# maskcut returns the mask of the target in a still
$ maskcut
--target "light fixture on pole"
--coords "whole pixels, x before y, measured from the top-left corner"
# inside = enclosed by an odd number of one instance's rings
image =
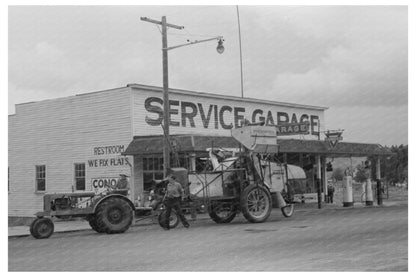
[[[219,54],[222,54],[223,53],[225,49],[223,45],[223,39],[221,38],[218,40],[218,44],[216,49]]]
[[[167,171],[170,167],[170,142],[169,137],[170,133],[169,129],[170,117],[169,96],[168,73],[168,50],[170,50],[181,47],[213,40],[218,40],[217,52],[221,54],[224,52],[223,39],[222,35],[217,37],[203,40],[198,40],[184,44],[171,47],[167,47],[167,27],[178,29],[184,29],[184,27],[172,24],[166,23],[166,16],[163,16],[161,21],[150,19],[146,17],[141,17],[141,20],[160,25],[162,26],[162,45],[163,67],[163,122],[164,140],[163,155],[164,167],[163,165],[164,177],[168,176],[167,175]]]
[[[165,48],[163,49],[170,50],[191,45],[200,43],[214,40],[218,40],[217,51],[220,55],[221,54],[223,53],[225,49],[223,45],[224,40],[222,36],[219,36],[211,38],[202,40],[188,41],[187,43],[174,46]]]

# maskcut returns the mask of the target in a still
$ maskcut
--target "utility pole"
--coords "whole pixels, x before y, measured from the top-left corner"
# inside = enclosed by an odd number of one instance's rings
[[[164,160],[164,178],[167,174],[167,171],[170,167],[170,148],[171,148],[169,136],[170,136],[169,126],[170,124],[170,111],[169,94],[168,71],[168,50],[200,43],[214,40],[218,40],[218,44],[216,49],[219,54],[222,54],[224,51],[223,41],[223,37],[219,36],[207,39],[201,40],[192,41],[184,44],[168,47],[167,38],[167,27],[178,29],[184,29],[184,27],[172,24],[166,22],[166,16],[163,16],[161,21],[159,21],[145,17],[141,17],[141,20],[162,26],[162,46],[163,68],[163,126],[162,124],[164,135],[163,160]]]
[[[163,155],[164,167],[164,177],[168,176],[167,175],[167,171],[170,167],[170,156],[169,137],[170,133],[169,129],[170,117],[169,91],[168,68],[168,57],[167,34],[167,27],[178,29],[182,29],[185,27],[172,24],[166,23],[166,16],[163,16],[161,21],[150,19],[146,17],[141,17],[141,20],[160,25],[162,26],[162,45],[163,67],[163,117],[164,139]]]

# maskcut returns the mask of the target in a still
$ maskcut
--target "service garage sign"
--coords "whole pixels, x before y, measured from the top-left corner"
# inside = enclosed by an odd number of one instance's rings
[[[284,135],[307,134],[316,137],[319,133],[319,129],[323,130],[323,109],[313,108],[308,108],[304,106],[295,105],[291,106],[286,104],[282,105],[261,101],[257,102],[254,100],[240,101],[224,98],[223,100],[220,96],[212,97],[198,97],[198,95],[187,95],[170,93],[170,129],[172,134],[187,134],[191,133],[196,134],[219,135],[230,135],[230,129],[241,126],[247,122],[254,123],[264,122],[264,125],[277,126],[277,135]],[[135,95],[135,114],[134,119],[135,135],[143,135],[143,127],[147,130],[154,130],[155,134],[161,134],[161,124],[163,124],[163,98],[161,93],[152,93],[158,96],[140,92]]]

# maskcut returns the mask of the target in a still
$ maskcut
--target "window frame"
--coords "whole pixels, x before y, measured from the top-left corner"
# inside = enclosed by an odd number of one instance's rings
[[[46,191],[47,185],[46,178],[46,174],[47,170],[46,169],[46,165],[42,164],[44,165],[35,165],[35,193],[45,193]],[[42,180],[43,180],[44,184],[42,185],[44,186],[43,190],[41,189],[39,189],[39,181]]]
[[[74,186],[74,190],[77,191],[86,191],[87,186],[86,181],[86,163],[82,162],[75,162],[74,165]],[[83,189],[78,189],[78,180],[81,180],[82,178],[84,183],[83,186],[84,186]],[[83,173],[83,175],[76,175],[80,173]],[[81,166],[81,168],[76,168],[79,166]]]
[[[162,155],[146,155],[142,157],[142,161],[143,167],[142,165],[143,177],[143,191],[150,191],[151,187],[149,188],[145,186],[149,186],[149,184],[145,182],[145,175],[150,174],[152,174],[152,179],[156,179],[156,175],[158,174],[158,175],[162,174],[163,177],[163,159]],[[154,169],[156,165],[158,168]]]

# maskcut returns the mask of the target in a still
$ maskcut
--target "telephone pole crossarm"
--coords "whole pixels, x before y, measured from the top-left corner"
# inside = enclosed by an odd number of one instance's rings
[[[139,18],[143,21],[149,22],[155,24],[162,25],[162,23],[163,22],[159,21],[145,17],[144,17]],[[184,29],[184,26],[174,25],[175,24],[166,23],[166,26],[169,27],[177,29]]]

